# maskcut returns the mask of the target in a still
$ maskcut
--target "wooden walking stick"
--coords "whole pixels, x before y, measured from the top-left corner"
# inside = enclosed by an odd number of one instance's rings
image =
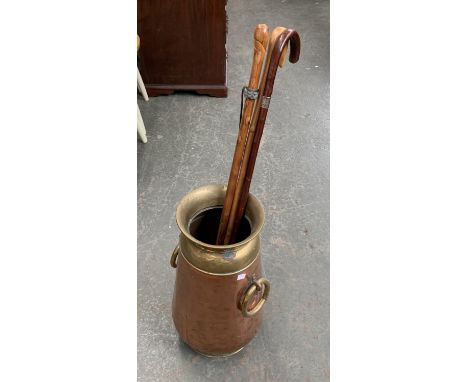
[[[298,34],[295,30],[287,29],[281,33],[273,44],[270,43],[271,55],[269,52],[269,61],[262,77],[262,94],[257,101],[259,107],[258,118],[255,114],[253,118],[257,117],[256,125],[251,150],[248,157],[243,161],[246,163],[245,178],[242,185],[237,209],[234,214],[233,219],[233,227],[231,235],[234,239],[241,220],[244,214],[249,195],[249,191],[259,146],[263,131],[276,75],[277,69],[284,56],[289,41],[291,47],[290,51],[289,60],[291,63],[295,63],[299,60],[300,52],[300,39]],[[265,82],[263,84],[263,78],[265,78]]]
[[[279,35],[287,29],[283,27],[276,27],[271,34],[268,53],[263,70],[259,93],[255,107],[253,118],[252,118],[243,158],[241,165],[241,167],[232,205],[232,210],[230,215],[227,229],[224,241],[224,244],[228,244],[232,242],[236,235],[242,215],[237,222],[235,217],[236,217],[239,206],[239,202],[247,169],[248,159],[249,158],[253,142],[253,137],[255,130],[260,108],[260,102],[257,101],[261,99],[263,94],[266,78],[266,74],[271,58],[272,50]],[[282,67],[286,57],[287,49],[284,49],[280,59],[279,65]]]
[[[232,207],[233,200],[238,179],[241,164],[244,154],[245,146],[252,115],[255,99],[255,92],[259,87],[260,76],[269,40],[268,29],[267,25],[263,24],[258,24],[254,32],[254,50],[253,59],[247,92],[247,98],[245,101],[235,150],[224,203],[217,237],[217,244],[223,244]]]

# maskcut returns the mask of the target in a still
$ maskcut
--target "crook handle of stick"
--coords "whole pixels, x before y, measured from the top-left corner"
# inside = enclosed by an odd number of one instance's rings
[[[290,49],[289,60],[291,63],[295,63],[299,60],[300,54],[300,38],[297,32],[291,29],[287,29],[279,36],[273,48],[270,64],[268,68],[267,77],[265,83],[265,88],[263,93],[263,97],[270,97],[272,93],[277,70],[284,49],[288,49],[287,48],[288,41],[290,45]]]

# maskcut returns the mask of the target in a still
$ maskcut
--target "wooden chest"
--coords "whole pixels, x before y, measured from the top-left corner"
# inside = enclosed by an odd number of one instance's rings
[[[149,95],[154,96],[165,94],[171,94],[175,91],[194,91],[199,94],[206,94],[218,97],[227,97],[226,74],[226,36],[227,30],[226,9],[226,0],[138,0],[138,15],[137,32],[141,39],[141,45],[138,54],[138,64]]]

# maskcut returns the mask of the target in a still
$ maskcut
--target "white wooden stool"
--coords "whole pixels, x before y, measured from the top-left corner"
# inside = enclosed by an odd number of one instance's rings
[[[141,139],[143,143],[147,143],[146,131],[144,123],[141,114],[138,104],[137,105],[137,130]],[[145,86],[138,68],[137,69],[137,87],[142,95],[145,101],[149,100]],[[138,35],[137,36],[137,52],[140,46],[140,39]]]

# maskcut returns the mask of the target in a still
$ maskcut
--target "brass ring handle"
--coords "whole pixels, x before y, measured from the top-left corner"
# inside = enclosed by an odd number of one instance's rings
[[[244,317],[251,317],[258,313],[261,309],[266,301],[268,297],[270,289],[270,285],[269,281],[265,278],[260,278],[252,283],[248,288],[245,293],[241,300],[241,307],[242,313]],[[262,284],[264,287],[264,291],[261,299],[255,306],[252,310],[248,310],[248,308],[254,295],[255,291],[260,291],[262,288]]]
[[[177,266],[176,260],[179,253],[179,245],[178,243],[174,250],[171,256],[170,263],[170,265],[174,268],[178,267]]]

